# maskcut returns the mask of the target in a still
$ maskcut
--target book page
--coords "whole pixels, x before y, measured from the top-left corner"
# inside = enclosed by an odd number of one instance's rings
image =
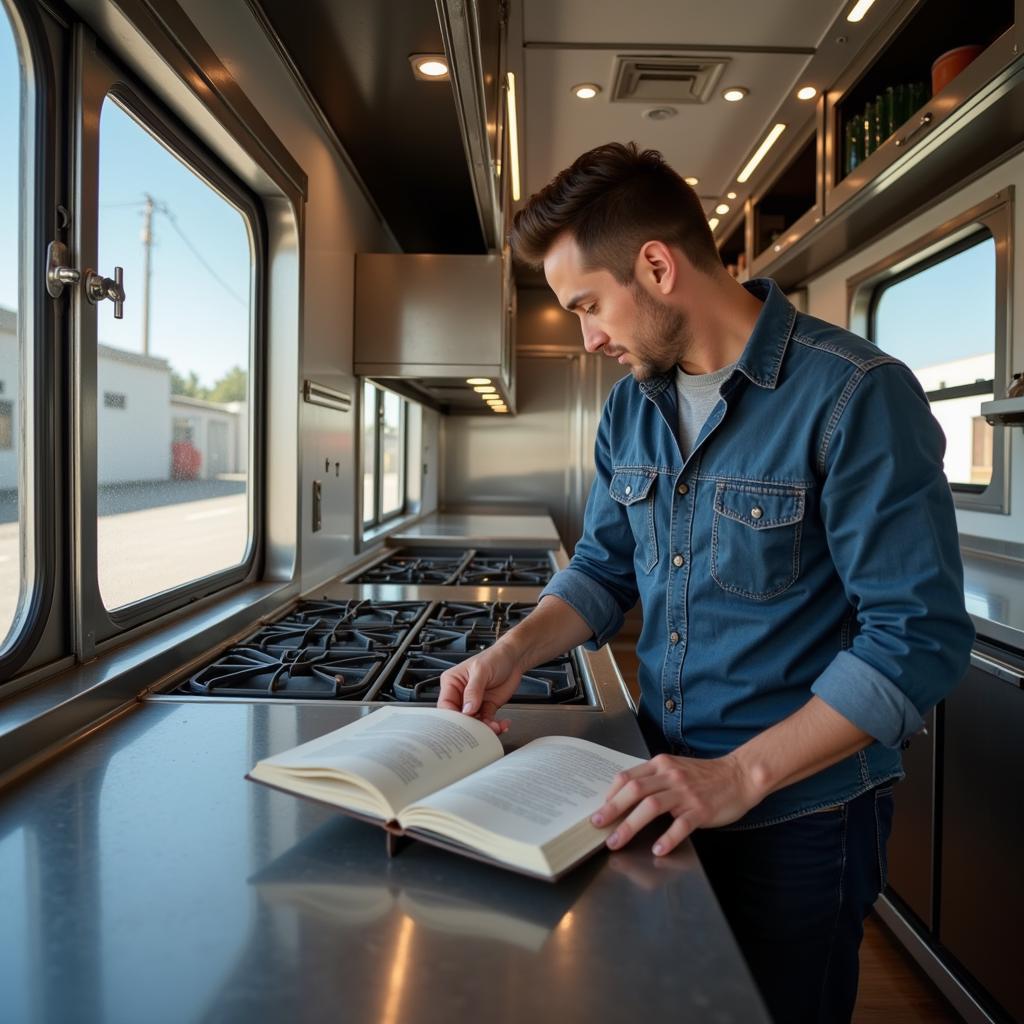
[[[612,830],[595,828],[586,820],[602,805],[616,773],[640,764],[644,760],[583,740],[567,737],[545,737],[532,742],[475,773],[420,801],[400,818],[402,825],[432,827],[430,817],[439,813],[468,822],[474,827],[522,843],[543,846],[577,825],[593,830],[595,838]]]
[[[328,771],[364,779],[383,795],[393,813],[428,794],[474,772],[502,756],[501,742],[486,725],[461,713],[433,708],[400,708],[386,707],[331,733],[260,762],[261,776],[266,777],[270,768],[284,786],[288,779],[317,778],[322,781]]]

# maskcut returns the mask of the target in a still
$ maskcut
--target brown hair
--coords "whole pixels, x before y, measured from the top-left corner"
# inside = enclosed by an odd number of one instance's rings
[[[516,257],[537,268],[557,238],[565,232],[571,232],[589,269],[607,268],[622,285],[633,281],[636,256],[644,242],[658,240],[678,247],[696,268],[710,274],[722,263],[699,198],[656,150],[639,150],[635,143],[609,143],[586,152],[530,199],[514,218],[509,240]]]

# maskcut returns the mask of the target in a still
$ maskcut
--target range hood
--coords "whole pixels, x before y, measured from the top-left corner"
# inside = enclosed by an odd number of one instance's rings
[[[487,378],[514,413],[514,297],[508,255],[370,254],[356,256],[354,374],[384,381],[394,388],[445,412],[493,415],[468,379]]]

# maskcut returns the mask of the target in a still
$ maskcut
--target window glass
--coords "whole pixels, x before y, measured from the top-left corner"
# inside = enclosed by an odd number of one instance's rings
[[[18,317],[21,283],[19,244],[24,223],[20,200],[22,183],[19,140],[22,136],[21,114],[25,105],[24,74],[12,26],[4,6],[0,3],[0,139],[4,140],[0,148],[0,648],[10,639],[23,593],[22,587],[24,538],[20,512],[23,494],[22,410],[23,352]]]
[[[871,337],[884,351],[908,363],[930,399],[932,411],[946,434],[945,472],[951,484],[978,490],[992,482],[992,429],[979,414],[980,404],[994,397],[995,364],[996,264],[994,239],[988,235],[965,249],[885,285],[876,298]]]
[[[99,302],[97,367],[98,581],[104,605],[112,610],[243,563],[252,537],[249,466],[253,252],[248,224],[239,210],[172,153],[108,95],[101,110],[99,186],[99,268],[110,277],[116,264],[123,267],[126,296],[123,320],[115,320],[111,301]]]
[[[383,392],[383,415],[381,421],[381,442],[382,449],[381,472],[382,476],[381,497],[381,518],[394,515],[402,511],[404,506],[404,429],[403,400],[393,393]]]
[[[364,381],[362,399],[362,424],[361,429],[363,490],[363,524],[370,524],[376,521],[376,493],[375,482],[376,478],[377,424],[377,389],[370,383]]]

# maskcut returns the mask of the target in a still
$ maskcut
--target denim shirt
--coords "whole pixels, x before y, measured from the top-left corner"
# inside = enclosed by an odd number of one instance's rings
[[[721,757],[796,711],[815,694],[875,740],[868,748],[770,795],[731,828],[770,824],[834,805],[902,774],[900,747],[923,724],[922,715],[953,687],[967,667],[974,631],[964,605],[962,571],[953,502],[943,470],[945,440],[916,379],[905,365],[848,331],[796,311],[772,281],[760,278],[745,285],[764,304],[747,344],[686,460],[677,443],[676,393],[671,373],[638,384],[630,375],[614,385],[603,412],[596,439],[596,475],[587,505],[583,533],[570,562],[543,590],[570,604],[594,631],[588,647],[599,647],[615,635],[638,597],[643,607],[643,628],[638,644],[641,723],[652,749],[693,757]]]

